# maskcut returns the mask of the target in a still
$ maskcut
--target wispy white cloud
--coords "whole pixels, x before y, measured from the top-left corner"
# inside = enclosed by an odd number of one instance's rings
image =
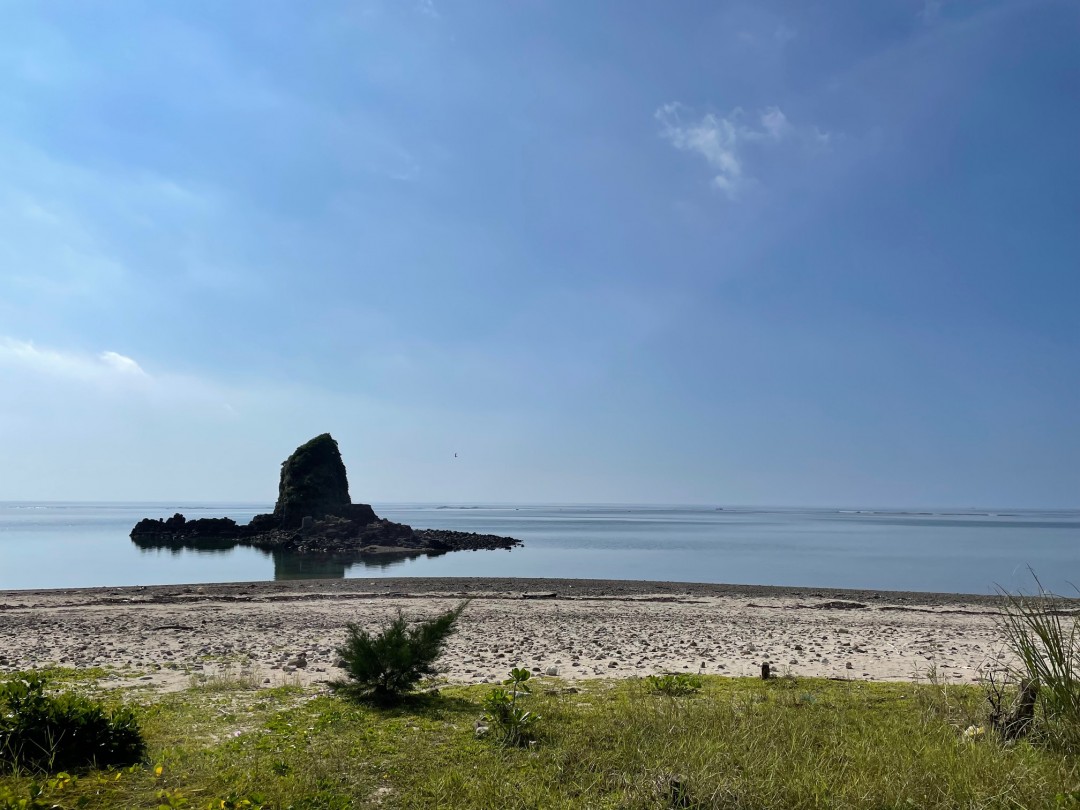
[[[236,413],[230,402],[243,393],[204,379],[170,372],[150,374],[132,357],[113,350],[107,350],[96,353],[40,346],[32,341],[0,336],[0,373],[5,381],[24,393],[24,405],[34,400],[54,402],[54,410],[61,401],[71,401],[73,407],[83,407],[77,403],[104,398],[110,401],[122,400],[132,407],[149,407],[156,410],[195,412],[230,416]]]
[[[732,198],[742,175],[742,162],[738,153],[738,131],[731,117],[719,118],[709,113],[698,121],[685,121],[682,112],[684,107],[676,102],[663,105],[656,111],[655,116],[662,126],[661,134],[678,149],[696,153],[703,157],[711,167],[718,172],[713,181],[715,185],[728,193]]]
[[[32,342],[6,337],[0,337],[0,366],[17,367],[51,376],[86,381],[127,380],[150,377],[134,359],[109,349],[96,355],[62,351],[39,347]]]
[[[786,136],[791,131],[791,126],[785,114],[777,107],[770,107],[763,111],[760,116],[761,127],[768,137],[774,140],[779,140]]]
[[[129,375],[146,376],[146,374],[136,361],[131,358],[112,351],[104,351],[97,358],[107,366],[122,374]]]
[[[713,186],[722,191],[732,200],[737,199],[742,189],[754,180],[745,171],[748,149],[752,145],[772,145],[791,140],[809,140],[819,145],[828,143],[828,134],[815,127],[797,129],[778,106],[769,106],[749,116],[741,107],[724,116],[707,113],[699,118],[680,102],[670,102],[657,109],[654,116],[661,126],[661,135],[677,149],[699,154],[715,172],[712,181]]]

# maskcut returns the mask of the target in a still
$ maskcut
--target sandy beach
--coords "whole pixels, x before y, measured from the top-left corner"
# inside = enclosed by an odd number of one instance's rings
[[[374,628],[401,609],[409,618],[429,617],[467,597],[472,599],[440,663],[442,677],[453,683],[477,683],[503,678],[513,665],[570,680],[601,677],[623,678],[673,671],[755,676],[765,660],[780,674],[862,680],[907,681],[932,669],[954,682],[975,682],[981,671],[1009,663],[995,621],[999,599],[983,596],[624,581],[509,579],[350,579],[250,583],[0,592],[0,671],[55,664],[72,667],[105,667],[112,673],[105,683],[175,690],[221,672],[244,673],[258,684],[320,683],[340,675],[335,650],[349,621]]]

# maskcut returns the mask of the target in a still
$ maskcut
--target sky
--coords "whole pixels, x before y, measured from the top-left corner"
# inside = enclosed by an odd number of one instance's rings
[[[1080,507],[1080,8],[1074,2],[889,0],[882,2],[479,2],[455,0],[65,2],[17,0],[0,4],[0,500],[273,501],[280,464],[297,445],[324,431],[339,440],[356,502],[658,503],[736,505]]]

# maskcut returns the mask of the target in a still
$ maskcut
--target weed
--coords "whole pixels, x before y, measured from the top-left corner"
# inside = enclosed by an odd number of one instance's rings
[[[15,791],[9,788],[0,786],[0,810],[53,810],[59,806],[49,797],[67,788],[77,781],[77,777],[61,772],[43,782],[31,782],[21,796]]]
[[[253,667],[242,667],[236,672],[223,668],[210,674],[200,673],[193,673],[190,677],[190,688],[208,691],[226,692],[258,689],[260,684],[259,674]]]
[[[651,675],[646,677],[646,683],[649,690],[654,693],[675,697],[689,695],[697,692],[702,688],[703,682],[701,676],[688,673],[667,673],[660,675]]]
[[[483,704],[491,724],[497,728],[505,745],[524,745],[534,741],[530,732],[541,718],[532,711],[524,709],[518,702],[519,698],[532,692],[527,682],[531,678],[529,670],[522,668],[514,668],[510,673],[510,677],[503,682],[510,689],[496,688],[486,697]]]

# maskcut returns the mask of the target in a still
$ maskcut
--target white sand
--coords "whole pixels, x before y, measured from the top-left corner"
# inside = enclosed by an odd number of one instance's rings
[[[863,593],[826,590],[568,580],[400,580],[319,581],[47,591],[0,591],[0,670],[44,666],[105,667],[122,674],[112,682],[175,689],[190,686],[193,676],[248,669],[259,683],[320,682],[341,675],[334,665],[347,621],[374,628],[401,609],[409,618],[429,617],[456,604],[465,594],[473,597],[439,665],[451,682],[474,683],[504,678],[513,665],[545,672],[554,667],[562,679],[640,676],[672,670],[742,676],[756,676],[764,660],[778,673],[863,680],[909,680],[933,667],[954,682],[974,682],[980,670],[1008,663],[995,622],[996,602],[992,597],[921,594]],[[556,598],[522,598],[523,592],[555,592]]]

